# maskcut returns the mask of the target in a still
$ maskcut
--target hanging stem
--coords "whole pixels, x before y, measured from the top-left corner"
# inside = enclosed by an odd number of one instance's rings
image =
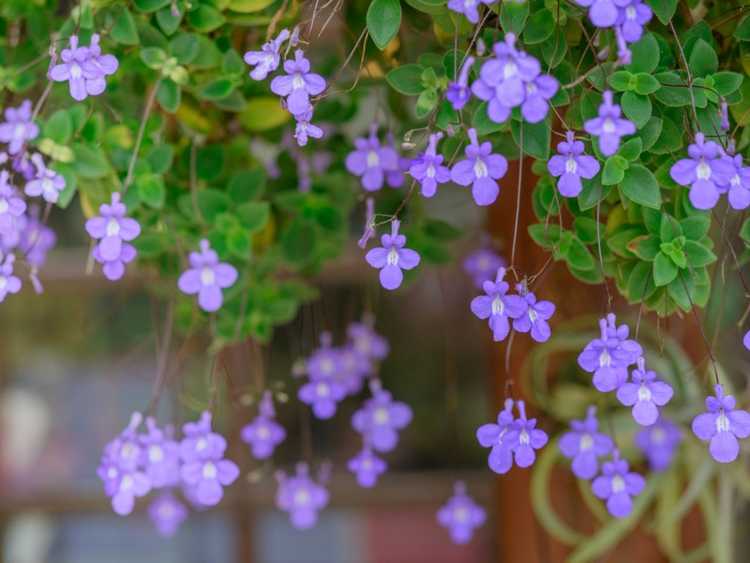
[[[127,172],[126,177],[122,186],[122,193],[125,193],[133,180],[134,169],[138,158],[138,154],[143,140],[146,124],[152,110],[161,80],[160,78],[153,86],[150,92],[143,112],[142,117],[137,134],[135,145],[132,153]]]

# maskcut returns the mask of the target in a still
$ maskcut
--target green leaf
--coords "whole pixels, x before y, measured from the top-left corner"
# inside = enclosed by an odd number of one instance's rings
[[[210,82],[199,88],[197,93],[198,97],[205,100],[214,101],[223,99],[230,95],[234,89],[234,82],[230,79],[224,78],[220,78]]]
[[[593,256],[587,247],[575,236],[571,234],[568,243],[564,257],[569,266],[578,270],[592,270],[597,266]]]
[[[694,45],[688,61],[688,66],[694,77],[703,77],[713,73],[718,69],[718,58],[716,53],[712,47],[704,39],[697,39]]]
[[[170,36],[176,32],[182,20],[185,11],[177,7],[176,12],[176,16],[171,7],[167,7],[157,11],[156,19],[159,26],[166,35]]]
[[[734,37],[741,41],[750,41],[750,16],[745,16],[738,25],[734,32]]]
[[[660,250],[660,242],[659,238],[653,235],[636,238],[628,244],[628,248],[640,259],[649,262],[654,261]]]
[[[541,122],[532,124],[524,121],[520,122],[515,120],[511,121],[511,129],[513,138],[519,148],[521,148],[521,135],[523,138],[523,145],[522,149],[524,153],[539,159],[546,160],[549,158],[550,146],[550,137],[551,135],[549,121],[549,117]]]
[[[83,178],[94,179],[101,178],[107,175],[111,172],[111,167],[102,149],[98,147],[91,147],[80,143],[72,145],[73,152],[75,157],[74,166],[77,174]]]
[[[231,201],[227,195],[223,192],[218,190],[209,188],[198,191],[196,197],[198,207],[204,220],[209,223],[213,223],[219,214],[227,212],[232,205]]]
[[[663,86],[654,93],[655,98],[663,104],[672,107],[682,107],[691,105],[691,100],[690,89],[685,86],[686,84],[678,73],[671,71],[657,73],[655,76]]]
[[[237,207],[237,214],[244,228],[250,233],[258,231],[264,228],[270,217],[270,206],[269,202],[257,202],[251,201],[242,204]]]
[[[626,172],[623,180],[620,186],[623,194],[632,201],[641,205],[655,209],[659,209],[661,205],[661,194],[656,180],[653,174],[646,168],[639,164],[632,164]]]
[[[651,7],[654,13],[661,22],[662,24],[666,25],[671,19],[673,17],[677,7],[678,0],[647,0],[647,2]]]
[[[462,231],[445,221],[437,219],[426,219],[424,227],[424,233],[428,236],[435,239],[443,241],[450,241],[461,237]]]
[[[550,249],[557,245],[560,239],[561,233],[559,225],[553,224],[539,224],[533,224],[528,227],[528,232],[531,238],[541,247],[546,249]]]
[[[662,119],[654,116],[652,116],[646,124],[637,132],[642,141],[642,151],[649,151],[657,141],[661,133],[663,125]]]
[[[287,122],[291,116],[281,105],[277,97],[269,96],[260,96],[249,99],[243,111],[237,117],[246,130],[253,132],[263,131],[275,128]]]
[[[44,125],[43,132],[43,136],[51,139],[59,144],[67,144],[70,139],[73,132],[73,124],[70,114],[64,110],[59,110],[52,114]]]
[[[621,100],[621,108],[626,117],[632,121],[639,129],[645,125],[651,117],[652,113],[652,105],[648,96],[644,96],[630,91],[623,94]]]
[[[161,70],[167,59],[167,55],[161,48],[155,47],[147,47],[140,50],[140,57],[146,66],[155,70]]]
[[[169,44],[169,51],[177,60],[179,64],[184,65],[190,64],[194,62],[200,51],[200,43],[199,36],[192,33],[180,33],[171,40]]]
[[[671,242],[678,237],[682,237],[683,233],[680,225],[675,218],[665,213],[661,217],[659,233],[659,237],[662,242]]]
[[[248,258],[251,250],[251,237],[247,230],[239,226],[234,226],[228,230],[225,236],[227,250],[234,256],[246,259]]]
[[[680,223],[683,234],[689,240],[697,241],[707,235],[711,224],[710,219],[707,215],[701,214],[696,214],[681,220]]]
[[[721,96],[728,96],[738,90],[742,84],[743,78],[741,74],[729,71],[721,71],[716,73],[712,76],[714,84],[714,87]]]
[[[526,27],[523,33],[523,40],[525,44],[530,45],[544,42],[551,36],[554,31],[555,24],[554,17],[551,11],[547,8],[543,8],[537,11],[528,19]]]
[[[188,12],[187,19],[190,25],[197,30],[204,33],[210,32],[218,28],[224,24],[226,20],[220,11],[213,7],[208,5],[202,4],[195,10]]]
[[[281,248],[286,259],[290,262],[300,264],[310,261],[315,249],[317,234],[313,225],[301,220],[294,220],[284,232],[281,238]]]
[[[688,263],[692,268],[702,267],[712,263],[717,260],[716,255],[709,249],[697,242],[689,239],[685,244],[684,249]]]
[[[400,93],[406,95],[419,95],[424,89],[421,80],[421,75],[425,68],[419,64],[405,64],[389,71],[386,76],[386,80],[390,86]]]
[[[601,201],[605,199],[611,190],[611,186],[603,187],[601,180],[601,175],[597,174],[592,180],[582,180],[583,188],[577,199],[581,211],[586,211],[593,208]]]
[[[157,100],[162,108],[169,113],[175,113],[179,107],[181,100],[181,91],[179,86],[174,81],[167,79],[163,79],[159,84],[157,95]]]
[[[127,45],[135,45],[139,44],[140,40],[135,22],[132,15],[129,10],[122,6],[115,6],[113,10],[113,16],[114,22],[110,32],[111,37],[120,44]]]
[[[170,4],[171,0],[134,0],[134,3],[137,9],[144,12],[153,12],[157,10],[165,7]]]
[[[638,137],[633,137],[622,144],[618,150],[617,154],[624,158],[629,162],[635,161],[642,154],[642,140]]]
[[[653,263],[653,276],[654,284],[658,287],[662,287],[669,284],[671,282],[677,277],[678,272],[678,268],[670,258],[660,251],[656,256]]]
[[[235,173],[230,179],[228,186],[228,192],[233,201],[241,203],[257,198],[262,195],[265,190],[266,184],[266,177],[263,168],[254,168],[256,169],[242,171]]]
[[[233,11],[241,13],[251,13],[260,11],[272,4],[275,0],[229,0],[228,8]]]
[[[375,44],[380,50],[384,50],[387,45],[398,33],[401,23],[402,12],[399,0],[372,0],[369,6],[366,17],[367,28],[370,36]]]
[[[667,154],[679,150],[683,145],[683,138],[684,132],[680,130],[676,124],[670,119],[665,116],[662,120],[662,130],[657,140],[650,149],[650,152],[657,154]]]
[[[523,2],[502,2],[500,9],[500,22],[505,33],[514,33],[517,37],[523,32],[529,12],[529,3],[525,1]]]
[[[630,72],[637,73],[652,73],[657,67],[659,63],[659,47],[658,42],[652,33],[645,33],[639,41],[630,45],[632,63],[626,67]]]
[[[650,94],[658,90],[661,86],[660,82],[653,76],[647,73],[640,73],[635,76],[635,85],[634,89],[637,94],[644,95]]]
[[[421,119],[431,113],[435,108],[439,99],[437,90],[433,89],[429,89],[427,90],[423,90],[417,99],[415,110],[416,116]]]
[[[650,294],[654,287],[652,277],[652,266],[650,262],[640,261],[634,267],[630,273],[627,280],[627,286],[626,290],[628,299],[632,302],[637,302],[642,300]]]
[[[603,186],[617,185],[622,181],[629,166],[627,160],[617,154],[610,157],[606,160],[603,168],[601,182]]]
[[[472,118],[472,125],[477,131],[477,136],[482,137],[503,130],[504,125],[496,122],[489,118],[487,111],[487,102],[483,102],[478,105],[476,110]]]
[[[151,171],[157,174],[164,174],[171,168],[173,159],[174,151],[172,145],[166,144],[161,144],[153,147],[146,156],[146,159],[149,163],[151,167]]]
[[[137,176],[135,180],[135,186],[138,197],[142,202],[150,207],[157,209],[161,209],[164,204],[166,196],[166,191],[163,179],[160,175],[149,173]]]
[[[635,78],[633,74],[625,70],[621,70],[615,72],[609,76],[607,82],[615,91],[621,92],[630,90],[632,88],[631,84],[633,83]]]

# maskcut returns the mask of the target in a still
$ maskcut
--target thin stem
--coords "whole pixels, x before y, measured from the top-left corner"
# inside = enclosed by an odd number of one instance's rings
[[[711,345],[706,336],[695,306],[693,302],[684,279],[680,275],[680,280],[686,293],[689,302],[691,306],[691,312],[692,312],[702,338],[706,346],[710,361],[714,372],[716,384],[719,384],[720,382],[717,364]]]
[[[518,171],[517,194],[515,216],[512,244],[511,261],[511,268],[514,272],[515,262],[516,247],[520,216],[522,182],[523,176],[523,164],[524,156],[523,145],[524,139],[523,137],[524,127],[522,123],[519,129],[519,150]]]
[[[696,105],[693,88],[693,82],[692,75],[690,71],[684,51],[676,31],[671,20],[670,19],[669,26],[671,31],[675,39],[688,80],[688,83],[691,100],[691,105],[695,121],[696,128],[698,126],[698,119]]]
[[[50,80],[47,84],[45,88],[35,106],[32,114],[31,121],[34,121],[39,114],[42,108],[50,93],[54,83]]]
[[[146,411],[149,415],[153,415],[156,409],[166,381],[167,368],[173,327],[173,312],[174,308],[172,300],[167,305],[166,315],[160,347],[158,355],[156,377],[150,402]]]
[[[153,86],[149,94],[139,127],[133,152],[129,164],[125,180],[122,186],[122,193],[124,194],[132,182],[135,167],[145,131],[146,124],[152,110],[155,100],[158,88],[161,82],[160,78]]]
[[[602,246],[600,228],[600,213],[601,201],[598,200],[596,208],[596,231],[598,251],[599,262],[607,297],[607,311],[611,313],[612,305],[612,296],[610,292],[606,277],[603,260]]]
[[[193,136],[190,152],[190,164],[189,177],[191,200],[194,214],[201,224],[205,223],[202,213],[199,206],[197,197],[198,193],[197,178],[197,145],[196,138]]]

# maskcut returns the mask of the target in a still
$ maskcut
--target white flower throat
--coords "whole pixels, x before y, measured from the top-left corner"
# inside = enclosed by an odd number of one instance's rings
[[[488,168],[483,159],[477,158],[474,164],[474,169],[473,167],[474,173],[476,178],[483,178],[488,176]]]
[[[710,178],[712,173],[711,168],[705,161],[702,157],[696,169],[696,178],[706,180]]]
[[[367,167],[371,168],[379,166],[380,162],[379,155],[374,150],[368,151],[366,159]]]
[[[576,174],[578,165],[576,161],[573,157],[569,157],[566,161],[565,166],[565,171],[570,174]]]

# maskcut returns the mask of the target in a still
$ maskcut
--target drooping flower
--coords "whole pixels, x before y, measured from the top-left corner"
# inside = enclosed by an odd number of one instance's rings
[[[555,95],[559,87],[557,80],[552,75],[541,74],[524,83],[525,93],[524,101],[521,106],[521,114],[525,121],[529,123],[538,123],[544,120],[549,111],[549,102]]]
[[[100,205],[100,215],[87,220],[85,227],[89,235],[98,242],[93,251],[94,258],[103,265],[103,271],[106,277],[113,281],[120,279],[124,273],[125,265],[133,260],[137,254],[134,247],[128,243],[138,237],[141,231],[139,223],[134,219],[126,216],[127,208],[121,201],[120,192],[113,192],[111,196],[111,203]]]
[[[621,30],[624,40],[629,43],[634,43],[641,39],[645,25],[652,19],[653,13],[651,9],[646,3],[641,0],[620,0],[615,3],[618,5],[618,16],[615,24]]]
[[[26,184],[24,190],[26,194],[33,197],[40,196],[46,201],[50,203],[57,203],[60,194],[66,185],[64,177],[53,170],[46,167],[41,155],[39,153],[35,153],[30,157],[36,168],[36,174],[34,178]]]
[[[7,170],[2,170],[0,173],[0,236],[14,236],[18,234],[19,221],[26,210],[26,204],[23,199],[19,196],[14,186],[9,183],[9,174]]]
[[[310,529],[316,524],[318,517],[318,512],[328,504],[329,495],[323,484],[315,481],[310,477],[307,463],[298,463],[295,476],[288,476],[283,472],[277,472],[278,489],[276,496],[276,504],[278,508],[288,513],[293,527],[300,530]]]
[[[491,448],[488,458],[488,465],[491,470],[499,474],[506,474],[511,468],[513,463],[512,452],[512,444],[505,439],[508,431],[512,425],[514,420],[513,412],[514,402],[511,398],[506,399],[504,409],[499,412],[497,418],[497,423],[490,423],[482,425],[477,429],[476,436],[478,441],[482,447]]]
[[[102,55],[99,43],[99,34],[94,34],[91,38],[90,47],[78,46],[79,40],[78,35],[72,35],[69,40],[69,48],[62,51],[61,58],[63,62],[52,67],[49,72],[49,78],[56,82],[68,82],[70,94],[76,101],[81,101],[90,96],[100,95],[106,88],[105,77],[114,74],[120,64],[114,55]]]
[[[340,362],[340,370],[333,376],[345,389],[348,395],[352,395],[358,393],[361,389],[367,375],[372,372],[373,367],[370,358],[358,351],[353,344],[349,343],[337,348]]]
[[[298,399],[312,407],[314,415],[320,419],[329,419],[333,417],[336,411],[337,404],[346,397],[347,392],[345,387],[333,378],[328,379],[316,378],[311,377],[309,381],[300,387],[298,394]]]
[[[241,432],[241,439],[250,446],[253,457],[260,460],[269,458],[277,446],[285,440],[286,433],[283,427],[275,419],[275,412],[272,395],[270,391],[265,391],[259,405],[259,412],[255,419],[244,427]]]
[[[348,154],[345,161],[345,166],[350,173],[361,178],[361,186],[368,191],[376,191],[381,189],[388,173],[399,171],[399,155],[393,146],[381,144],[377,134],[378,125],[374,123],[370,126],[370,132],[368,138],[362,137],[354,139],[355,150]]]
[[[363,487],[368,488],[375,486],[379,476],[387,470],[387,463],[376,455],[369,446],[365,445],[361,451],[354,457],[349,460],[347,466],[349,470],[356,476],[358,484]]]
[[[286,99],[287,109],[295,116],[303,116],[313,108],[310,102],[310,96],[315,96],[322,93],[326,87],[326,80],[318,74],[310,72],[310,64],[301,49],[296,49],[294,60],[288,60],[284,62],[284,70],[287,76],[277,76],[272,80],[270,88],[272,92]]]
[[[515,403],[520,415],[508,429],[503,439],[505,443],[509,444],[512,449],[516,465],[522,468],[530,467],[534,462],[536,458],[535,450],[539,449],[545,446],[548,441],[548,435],[542,430],[536,428],[537,419],[533,418],[527,420],[524,401],[520,400]]]
[[[355,412],[352,418],[352,427],[362,435],[365,442],[378,452],[385,453],[394,449],[398,441],[398,432],[408,426],[412,418],[412,410],[407,404],[393,400],[390,392],[379,388],[379,383],[374,383],[373,388],[373,394],[371,398],[366,400],[361,408]]]
[[[619,14],[618,9],[618,5],[625,5],[629,0],[574,0],[579,6],[589,8],[588,15],[590,20],[594,26],[601,28],[606,28],[615,25]]]
[[[309,111],[304,113],[297,117],[297,119],[294,136],[299,146],[306,146],[309,138],[319,139],[323,137],[324,133],[323,129],[320,127],[311,123],[313,113],[311,108]]]
[[[320,345],[310,356],[306,362],[306,371],[311,379],[332,379],[341,367],[340,357],[337,349],[332,346],[332,338],[330,332],[324,331],[320,336]]]
[[[616,153],[620,144],[621,138],[626,135],[633,135],[636,131],[635,125],[627,119],[621,117],[621,107],[613,102],[613,93],[608,90],[603,93],[603,101],[598,110],[598,117],[587,120],[584,124],[584,129],[591,135],[598,138],[599,147],[601,152],[604,156],[610,156]]]
[[[645,481],[642,476],[634,472],[630,472],[628,462],[620,457],[619,452],[616,448],[612,455],[612,460],[604,463],[602,469],[602,474],[593,480],[592,489],[595,495],[606,502],[607,509],[612,516],[623,518],[629,515],[632,510],[632,497],[636,496],[642,492],[645,486]]]
[[[492,144],[488,141],[479,144],[475,128],[469,128],[468,133],[470,144],[465,147],[465,154],[467,158],[456,163],[451,170],[451,178],[454,183],[463,186],[472,186],[472,195],[477,205],[486,206],[495,202],[500,192],[498,180],[505,176],[508,168],[508,163],[504,156],[492,153]]]
[[[443,155],[437,154],[437,144],[444,135],[440,132],[429,135],[428,145],[424,153],[423,153],[410,164],[409,173],[421,185],[421,194],[425,197],[429,198],[433,197],[436,193],[438,185],[449,181],[451,177],[450,169],[442,164],[444,159]]]
[[[381,271],[379,277],[382,287],[388,290],[394,290],[401,286],[403,279],[403,270],[410,270],[418,266],[420,262],[420,255],[414,250],[405,248],[406,237],[399,233],[400,221],[394,218],[391,222],[391,234],[384,234],[381,238],[381,247],[373,248],[366,254],[365,258],[369,265]]]
[[[715,396],[710,396],[705,399],[706,412],[695,417],[692,423],[692,431],[700,440],[709,442],[709,452],[714,459],[721,463],[729,463],[737,459],[740,449],[738,438],[743,439],[750,436],[750,415],[747,411],[735,408],[736,402],[733,396],[724,394],[723,385],[715,384]]]
[[[467,104],[471,96],[471,91],[468,82],[469,73],[475,61],[475,57],[469,56],[466,59],[461,69],[457,80],[450,83],[448,86],[445,94],[446,98],[451,104],[454,110],[459,111]],[[459,2],[462,0],[450,0],[453,2]]]
[[[658,407],[664,406],[671,400],[673,393],[672,387],[665,382],[656,379],[656,372],[645,369],[645,361],[642,356],[637,362],[637,368],[632,371],[632,382],[623,383],[617,390],[617,398],[624,406],[632,406],[633,417],[637,423],[643,426],[649,426],[655,423],[659,416]]]
[[[126,265],[134,260],[137,254],[134,246],[127,243],[122,243],[119,249],[119,254],[115,255],[109,255],[105,256],[102,251],[102,244],[96,245],[93,250],[92,255],[95,260],[102,265],[102,271],[107,279],[114,281],[121,279],[124,274]]]
[[[454,493],[440,509],[437,514],[438,522],[449,531],[452,541],[457,544],[465,544],[470,541],[475,529],[483,525],[486,519],[485,510],[476,503],[467,493],[465,483],[458,480],[454,485]]]
[[[147,433],[140,435],[140,440],[143,450],[143,465],[144,471],[154,489],[177,486],[180,481],[180,446],[172,437],[171,429],[161,430],[153,418],[149,417],[146,420]]]
[[[560,194],[565,197],[575,197],[579,195],[582,189],[581,178],[591,179],[601,170],[597,159],[589,155],[584,154],[584,145],[582,141],[576,141],[574,131],[566,131],[566,140],[561,142],[556,146],[559,154],[552,156],[548,162],[548,169],[551,175],[559,178],[557,185]]]
[[[39,127],[32,119],[32,108],[30,100],[24,100],[21,105],[15,108],[10,107],[6,108],[4,114],[5,122],[0,123],[0,142],[8,144],[7,153],[12,156],[19,154],[27,142],[36,138],[39,133]]]
[[[634,340],[628,339],[629,328],[624,324],[617,327],[615,314],[609,313],[606,318],[599,321],[601,336],[590,341],[578,357],[578,364],[583,370],[594,374],[593,381],[595,387],[602,392],[608,392],[616,389],[626,381],[628,376],[627,368],[637,362],[638,358],[642,356],[642,347]]]
[[[463,263],[463,269],[472,279],[476,287],[482,289],[484,282],[492,280],[500,267],[504,267],[506,264],[505,260],[491,248],[486,247],[477,249],[467,256]]]
[[[188,462],[220,458],[227,447],[227,443],[224,437],[217,433],[212,431],[212,416],[210,412],[204,411],[197,422],[188,422],[183,425],[183,438],[180,443],[180,454],[183,461]]]
[[[448,9],[465,16],[469,22],[476,25],[479,21],[479,13],[478,9],[481,4],[489,5],[495,2],[495,0],[448,0],[447,5]]]
[[[191,252],[189,256],[190,267],[182,273],[178,281],[178,287],[184,293],[190,295],[198,294],[198,303],[201,309],[207,312],[215,312],[222,306],[223,298],[222,290],[231,287],[237,281],[238,275],[237,271],[231,264],[219,261],[218,255],[210,246],[208,240],[204,239],[200,241],[200,252]]]
[[[382,360],[389,354],[389,345],[385,338],[381,336],[373,329],[374,319],[370,316],[366,316],[361,323],[351,323],[347,329],[347,335],[356,351],[371,360]]]
[[[538,342],[545,342],[551,337],[551,330],[547,321],[551,318],[555,311],[555,305],[549,301],[538,301],[534,293],[529,291],[525,283],[521,283],[516,286],[516,290],[520,299],[516,301],[522,305],[522,312],[514,312],[513,325],[513,329],[520,333],[530,333],[532,339]]]
[[[735,166],[732,160],[725,158],[721,146],[713,141],[706,141],[703,133],[697,133],[695,137],[695,143],[688,145],[688,157],[678,161],[670,168],[670,176],[677,183],[683,186],[690,186],[689,198],[694,207],[701,210],[712,209],[718,201],[720,195],[728,186],[736,173]]]
[[[729,203],[732,208],[738,210],[745,209],[750,206],[750,167],[744,165],[742,155],[737,154],[732,157],[728,156],[724,158],[732,161],[733,172],[729,179],[728,198]]]
[[[244,59],[245,63],[254,68],[249,72],[249,76],[254,80],[259,81],[264,80],[269,74],[277,69],[280,63],[281,56],[279,52],[282,44],[289,38],[289,30],[283,29],[275,38],[263,44],[260,51],[249,51],[244,54]]]
[[[3,257],[0,251],[0,304],[4,301],[9,294],[14,294],[19,292],[22,284],[19,278],[14,273],[14,268],[15,256],[12,254],[7,254]]]
[[[18,240],[18,248],[23,255],[26,261],[32,268],[37,270],[43,266],[46,260],[47,253],[55,246],[57,239],[54,231],[42,222],[39,216],[39,210],[38,206],[32,205],[29,209],[29,213],[25,216],[26,220]]]
[[[167,491],[160,494],[157,498],[153,500],[149,506],[148,511],[149,516],[157,531],[160,535],[167,538],[174,536],[189,514],[187,508],[183,503],[176,499],[172,493]]]
[[[598,459],[607,455],[611,452],[614,445],[612,439],[604,433],[598,432],[598,421],[596,417],[596,407],[592,406],[587,409],[587,417],[583,420],[571,420],[571,431],[563,435],[559,442],[559,448],[563,455],[572,460],[572,471],[578,478],[590,480],[598,473]]]
[[[682,439],[682,433],[678,426],[661,416],[655,424],[644,428],[635,435],[635,444],[641,450],[648,461],[652,471],[664,471],[670,466],[675,453]]]
[[[486,281],[483,285],[483,289],[486,295],[476,297],[471,301],[470,308],[474,315],[483,320],[488,319],[489,326],[492,331],[494,341],[499,342],[506,338],[510,330],[509,318],[516,318],[524,313],[526,306],[525,301],[518,296],[506,294],[510,286],[504,280],[506,269],[500,266],[497,271],[496,281]]]

